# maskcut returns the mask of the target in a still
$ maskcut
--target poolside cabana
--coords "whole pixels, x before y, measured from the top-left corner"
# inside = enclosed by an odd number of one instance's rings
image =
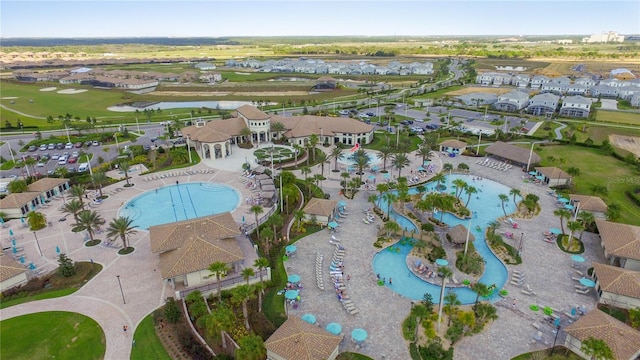
[[[264,343],[267,350],[267,358],[274,360],[335,360],[339,353],[339,346],[344,336],[333,335],[322,328],[311,324],[297,317],[293,316],[287,319]]]
[[[40,193],[41,197],[46,201],[63,192],[69,188],[69,179],[59,178],[42,178],[37,181],[27,186],[27,192],[33,192]]]
[[[633,360],[637,359],[640,354],[640,332],[598,309],[594,309],[571,324],[564,329],[567,335],[564,343],[565,347],[586,359],[592,358],[581,351],[582,342],[592,337],[603,340],[613,352],[613,358],[618,359]]]
[[[25,192],[21,193],[13,193],[0,200],[0,208],[5,215],[5,219],[15,219],[23,217],[28,213],[33,210],[39,205],[41,204],[40,193],[38,192]]]
[[[569,184],[571,181],[571,176],[561,169],[556,167],[536,167],[535,169],[537,173],[543,177],[542,181],[549,186],[563,186]]]
[[[27,273],[28,275],[28,269],[24,266],[10,257],[0,252],[0,293],[8,289],[26,284],[28,281]]]
[[[640,271],[640,252],[636,249],[640,249],[640,227],[631,225],[612,222],[596,218],[595,222],[601,239],[601,246],[603,247],[605,255],[611,265],[631,270]]]
[[[463,224],[458,224],[449,230],[446,235],[447,239],[453,243],[459,245],[465,243],[467,238],[467,234],[469,234],[469,241],[475,241],[475,237]]]
[[[332,220],[335,214],[337,206],[337,201],[325,199],[315,198],[311,198],[308,203],[303,209],[305,215],[304,220],[307,221],[312,221],[313,218],[318,223],[326,226],[328,222]]]
[[[607,304],[626,309],[640,308],[640,272],[621,268],[604,264],[594,263],[594,269],[593,276],[596,282],[596,290],[599,296],[599,302],[603,304]]]
[[[573,194],[569,194],[570,204],[574,206],[575,211],[581,212],[582,211],[587,211],[592,213],[595,218],[606,219],[606,214],[608,207],[606,203],[599,197],[595,196],[581,195]]]
[[[442,142],[439,146],[441,152],[445,152],[453,156],[459,155],[463,153],[464,152],[467,145],[465,142],[453,139],[449,139]]]
[[[512,163],[520,165],[524,167],[536,164],[541,161],[541,157],[537,154],[529,149],[524,148],[499,141],[497,141],[487,147],[485,151],[487,153],[498,159],[508,161]]]

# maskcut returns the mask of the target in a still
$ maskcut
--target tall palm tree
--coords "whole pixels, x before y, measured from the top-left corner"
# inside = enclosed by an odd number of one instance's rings
[[[591,212],[587,211],[580,211],[577,218],[579,219],[583,226],[583,230],[580,235],[579,239],[580,241],[584,232],[584,231],[590,227],[590,225],[594,223],[595,219],[594,215]]]
[[[356,151],[353,155],[353,159],[355,164],[358,169],[359,179],[361,183],[362,181],[362,177],[364,168],[366,168],[369,164],[370,160],[367,154],[364,150],[361,149]]]
[[[504,194],[500,194],[498,195],[501,202],[501,205],[505,218],[507,215],[505,207],[505,201],[506,203],[509,199],[508,195]]]
[[[218,292],[219,300],[220,304],[222,302],[221,295],[221,277],[227,276],[226,275],[229,270],[226,263],[222,262],[213,262],[208,268],[208,270],[216,277]]]
[[[107,236],[111,238],[119,237],[122,241],[124,248],[128,247],[127,237],[137,233],[136,227],[132,226],[133,220],[126,216],[122,216],[112,220],[108,225],[107,230]]]
[[[249,330],[250,326],[248,316],[247,301],[252,298],[256,295],[252,286],[243,284],[236,287],[232,289],[232,301],[236,303],[241,303],[242,307],[243,315],[246,329]]]
[[[475,187],[470,185],[465,188],[465,192],[467,193],[467,200],[465,204],[465,208],[466,206],[467,208],[470,201],[473,194],[477,194],[478,193],[478,189]]]
[[[398,169],[398,179],[401,175],[401,170],[405,167],[409,166],[410,162],[406,153],[397,153],[392,156],[392,165]]]
[[[131,168],[130,164],[128,162],[124,161],[119,164],[120,170],[124,172],[124,174],[127,186],[130,186],[129,177],[129,172]]]
[[[302,229],[302,222],[305,217],[305,213],[302,209],[298,209],[293,212],[294,218],[297,224],[297,229],[299,233]]]
[[[441,182],[442,183],[446,180],[445,176],[443,173],[438,173],[430,180],[436,182],[436,188],[439,189],[440,189]]]
[[[470,286],[471,290],[475,292],[476,293],[476,297],[475,302],[473,308],[475,313],[477,306],[480,297],[488,297],[491,293],[491,291],[487,285],[483,283],[479,282],[475,282]]]
[[[582,341],[580,350],[586,355],[589,356],[593,360],[611,360],[616,359],[612,351],[608,345],[604,340],[593,337],[590,337]]]
[[[319,142],[319,138],[318,135],[314,134],[312,134],[309,138],[309,142],[308,142],[310,150],[312,151],[313,160],[315,163],[316,159],[316,147]]]
[[[235,358],[239,359],[250,360],[261,360],[267,358],[267,350],[264,344],[264,342],[261,336],[251,334],[243,337],[238,340],[238,349],[235,350]]]
[[[243,278],[244,278],[247,284],[248,285],[249,285],[249,281],[251,277],[255,276],[255,273],[254,269],[249,267],[242,270],[241,274]]]
[[[308,181],[308,176],[311,172],[311,171],[310,167],[306,166],[304,166],[300,168],[300,171],[301,173],[304,177],[305,181]]]
[[[240,134],[243,139],[244,139],[245,143],[253,143],[253,139],[251,130],[247,127],[245,127],[240,130]]]
[[[262,284],[263,285],[258,293],[258,307],[259,307],[258,311],[261,312],[262,308],[262,296],[264,292],[263,270],[269,267],[269,261],[268,259],[263,257],[258,257],[254,262],[253,266],[257,268],[259,273],[260,280],[260,284]]]
[[[29,230],[34,231],[39,230],[45,227],[46,227],[47,222],[46,215],[42,213],[35,211],[30,211],[27,215],[27,223],[29,226]]]
[[[260,205],[253,205],[250,209],[250,211],[254,214],[255,218],[256,228],[256,234],[257,240],[259,243],[260,239],[259,226],[258,215],[263,213],[264,211],[263,207]]]
[[[294,161],[296,165],[297,163],[297,158],[300,153],[300,152],[303,148],[299,145],[297,144],[293,144],[294,154]]]
[[[383,162],[383,170],[381,171],[385,172],[386,171],[386,167],[387,161],[395,151],[392,147],[388,145],[383,145],[385,146],[382,146],[377,155],[377,158],[382,160]]]
[[[270,131],[276,133],[276,140],[278,140],[281,138],[282,134],[286,129],[285,125],[283,123],[279,122],[272,122],[270,126]]]
[[[83,210],[78,215],[78,220],[73,226],[72,231],[77,232],[86,230],[89,235],[91,241],[95,240],[93,236],[96,229],[105,223],[105,221],[96,211],[90,210]]]
[[[84,209],[84,197],[86,189],[84,186],[80,185],[74,185],[69,188],[69,193],[72,198],[77,198],[81,204]]]
[[[442,276],[441,290],[439,308],[437,322],[437,331],[439,331],[440,330],[440,326],[442,314],[444,298],[445,286],[446,282],[453,274],[452,270],[448,267],[446,266],[442,266],[437,269],[437,270]]]
[[[515,188],[510,190],[509,194],[513,196],[513,202],[515,207],[517,208],[516,198],[517,196],[521,196],[521,191]]]
[[[227,306],[223,304],[217,305],[216,311],[212,311],[206,318],[206,327],[208,332],[210,336],[214,337],[215,333],[219,332],[221,336],[223,349],[227,347],[226,341],[226,337],[224,333],[233,330],[234,326],[235,315],[231,309]]]
[[[102,186],[109,183],[109,177],[106,176],[105,172],[101,171],[97,172],[93,173],[92,177],[91,175],[92,181],[98,189],[99,190],[100,198],[102,198],[103,197]]]
[[[428,147],[422,144],[421,144],[416,152],[416,155],[422,157],[422,164],[424,164],[429,155],[431,151],[432,150]]]
[[[553,214],[559,217],[562,234],[565,234],[564,221],[566,219],[571,219],[572,214],[569,210],[565,209],[556,209],[558,210],[554,210]]]
[[[380,202],[383,198],[383,194],[389,191],[389,184],[382,182],[384,183],[378,183],[376,186],[376,190],[378,193],[378,195],[376,207],[380,208]]]
[[[575,231],[579,231],[583,229],[584,228],[582,224],[583,223],[581,223],[577,221],[569,221],[567,224],[567,228],[568,228],[570,232],[568,244],[568,248],[571,248],[573,241],[573,235]]]
[[[62,206],[62,212],[70,214],[72,214],[74,218],[75,222],[78,222],[78,214],[85,209],[83,207],[81,203],[81,202],[76,199],[72,199],[72,200],[66,203]]]
[[[388,191],[390,192],[387,192],[382,195],[383,199],[383,200],[387,202],[387,209],[386,214],[388,220],[390,217],[390,211],[392,203],[396,201],[397,200],[397,196],[394,192]]]
[[[460,199],[460,197],[462,194],[462,193],[467,185],[467,183],[462,179],[456,179],[452,182],[456,189],[455,191],[455,195],[457,199]]]
[[[454,291],[449,291],[445,297],[444,300],[446,304],[445,306],[445,310],[448,316],[448,326],[452,325],[451,324],[452,318],[458,305],[462,304],[461,303],[458,299],[457,293],[453,292]]]
[[[334,161],[334,170],[332,171],[337,172],[338,170],[337,165],[339,160],[344,159],[343,150],[337,146],[332,149],[328,158]]]
[[[324,178],[324,170],[325,164],[328,160],[329,158],[325,152],[324,151],[320,151],[317,155],[317,160],[320,166],[321,171],[320,175]]]

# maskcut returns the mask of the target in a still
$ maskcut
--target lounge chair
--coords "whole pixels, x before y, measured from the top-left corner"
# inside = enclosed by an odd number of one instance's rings
[[[584,289],[586,290],[580,290],[576,289],[575,292],[578,293],[583,294],[587,294],[589,292],[589,288]]]
[[[370,222],[363,218],[362,221],[366,224],[370,224]]]

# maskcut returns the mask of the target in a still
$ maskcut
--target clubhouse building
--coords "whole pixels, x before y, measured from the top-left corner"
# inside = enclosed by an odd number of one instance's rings
[[[291,145],[298,145],[303,146],[308,143],[310,136],[314,134],[319,137],[319,143],[332,145],[339,143],[347,145],[368,144],[373,140],[374,126],[365,123],[355,119],[339,117],[328,117],[307,115],[287,117],[267,114],[251,105],[244,105],[236,109],[232,118],[209,121],[198,121],[193,125],[182,129],[182,133],[190,140],[203,159],[221,159],[232,155],[232,145],[247,142],[259,145],[261,143],[283,138]],[[283,125],[274,126],[278,123]]]

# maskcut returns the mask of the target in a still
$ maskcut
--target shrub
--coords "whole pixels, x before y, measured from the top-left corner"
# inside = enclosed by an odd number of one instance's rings
[[[66,277],[70,277],[74,275],[76,273],[74,265],[71,259],[64,254],[65,253],[61,253],[59,256],[58,261],[59,265],[58,272],[61,276]]]
[[[446,252],[442,247],[436,246],[435,245],[427,257],[428,258],[430,262],[435,262],[435,260],[446,257]]]
[[[181,313],[179,308],[174,298],[170,297],[171,298],[167,298],[164,314],[165,317],[169,323],[171,323],[175,324],[180,319]]]
[[[421,226],[421,230],[429,232],[433,232],[435,230],[435,226],[431,223],[427,222],[428,223],[423,223]]]

